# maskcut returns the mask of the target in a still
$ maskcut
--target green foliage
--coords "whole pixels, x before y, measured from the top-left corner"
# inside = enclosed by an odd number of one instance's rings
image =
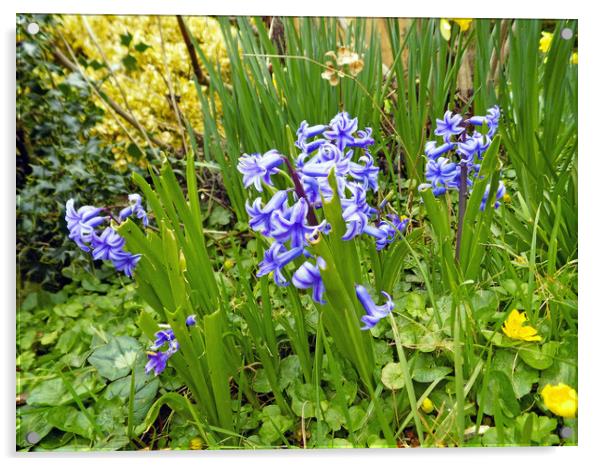
[[[53,61],[53,43],[52,30],[55,20],[53,16],[24,16],[17,17],[17,120],[16,124],[17,168],[17,268],[20,279],[37,281],[52,291],[69,281],[61,273],[61,269],[75,262],[81,267],[90,267],[68,238],[63,218],[65,202],[72,196],[81,204],[108,205],[123,201],[127,193],[126,180],[113,166],[114,157],[110,146],[105,145],[94,133],[94,128],[104,117],[104,111],[93,103],[89,86],[78,73],[67,73]],[[40,32],[33,36],[25,29],[33,19],[40,27]]]
[[[146,375],[144,371],[145,355],[138,340],[140,333],[135,324],[135,316],[144,306],[135,299],[135,291],[131,285],[124,288],[109,287],[96,281],[96,290],[91,281],[82,289],[82,282],[65,287],[58,294],[41,291],[31,293],[18,310],[17,321],[17,367],[19,371],[17,389],[17,395],[25,404],[17,408],[17,444],[19,448],[43,451],[64,448],[73,449],[114,450],[123,448],[136,436],[127,434],[127,425],[140,426],[160,386],[160,380]],[[133,402],[129,402],[132,369],[135,377]],[[130,405],[133,416],[130,422]]]

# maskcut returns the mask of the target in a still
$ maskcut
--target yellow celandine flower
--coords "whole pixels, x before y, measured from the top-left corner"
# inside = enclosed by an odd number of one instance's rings
[[[434,409],[434,405],[432,401],[427,397],[428,398],[425,398],[421,406],[422,411],[426,413],[426,414],[430,414]]]
[[[442,18],[440,21],[440,32],[443,38],[447,41],[449,41],[451,36],[451,24],[448,19]],[[466,32],[470,27],[473,20],[465,18],[452,18],[452,21],[457,24],[462,32]]]
[[[578,63],[578,52],[573,52],[571,56],[570,63],[573,65],[577,65]]]
[[[473,20],[472,19],[462,18],[452,18],[452,22],[453,21],[459,26],[461,31],[464,32],[468,30]]]
[[[541,392],[545,406],[554,414],[567,418],[574,418],[576,415],[578,403],[578,398],[576,390],[563,383],[559,383],[558,385],[553,385],[547,384]]]
[[[503,325],[502,329],[505,335],[513,339],[527,341],[541,341],[541,336],[537,335],[537,331],[534,327],[527,325],[522,325],[526,322],[527,318],[524,312],[520,313],[517,309],[513,309]]]
[[[553,36],[553,34],[549,32],[543,31],[542,30],[541,37],[539,43],[539,49],[542,53],[546,53],[549,51],[551,44]]]

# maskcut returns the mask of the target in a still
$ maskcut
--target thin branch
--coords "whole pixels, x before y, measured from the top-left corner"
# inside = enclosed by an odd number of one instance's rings
[[[100,88],[86,76],[83,69],[77,63],[70,60],[59,48],[55,46],[52,51],[55,61],[62,66],[72,72],[79,73],[92,89],[94,92],[109,108],[135,128],[139,130],[138,126],[135,119],[131,115],[109,96],[102,92]],[[173,148],[167,144],[159,140],[152,136],[149,136],[150,140],[156,145],[165,150],[172,151],[173,153]],[[130,136],[133,142],[138,145],[132,137]],[[143,152],[139,146],[138,148]],[[126,133],[129,134],[126,129]]]
[[[161,16],[157,16],[157,19],[160,36],[162,59],[165,72],[165,78],[170,96],[170,102],[172,105],[176,118],[182,140],[183,149],[186,153],[186,147],[187,141],[185,136],[186,132],[181,121],[179,109],[176,103],[175,95],[170,72],[167,62],[167,58],[162,25],[161,20]]]
[[[192,64],[193,71],[198,82],[201,85],[209,86],[209,81],[202,71],[196,53],[193,42],[187,27],[181,14],[176,16],[180,31],[182,36]]]

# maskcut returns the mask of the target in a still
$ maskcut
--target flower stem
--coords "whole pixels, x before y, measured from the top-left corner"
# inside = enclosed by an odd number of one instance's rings
[[[459,195],[458,218],[458,222],[456,235],[455,258],[458,263],[460,260],[461,243],[463,230],[463,225],[466,208],[467,180],[467,166],[463,160],[460,164],[460,180]]]
[[[420,416],[418,412],[418,408],[416,398],[408,364],[402,344],[397,325],[392,313],[389,313],[388,317],[392,328],[399,361],[402,371],[411,409],[414,419],[416,429],[421,446],[424,440]]]
[[[300,198],[304,198],[307,202],[308,206],[308,223],[312,226],[319,225],[312,205],[309,201],[303,187],[296,170],[295,170],[287,157],[283,156],[282,158],[286,165],[292,179],[294,185],[295,191]]]

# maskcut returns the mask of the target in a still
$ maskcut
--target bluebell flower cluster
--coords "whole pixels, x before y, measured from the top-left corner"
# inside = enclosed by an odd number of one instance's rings
[[[311,290],[312,299],[318,303],[325,304],[324,294],[325,289],[321,274],[325,269],[326,265],[322,258],[313,256],[309,250],[309,239],[319,232],[326,235],[330,233],[330,226],[320,213],[324,203],[332,199],[334,192],[328,178],[331,173],[335,173],[337,193],[341,200],[343,221],[347,224],[342,240],[350,240],[364,234],[374,238],[377,250],[381,250],[403,234],[409,220],[394,213],[384,216],[380,210],[370,205],[367,199],[370,192],[377,192],[379,168],[370,152],[370,148],[374,143],[371,128],[358,129],[358,118],[352,118],[345,112],[340,112],[326,125],[310,125],[307,121],[303,121],[297,131],[296,147],[301,152],[291,160],[274,150],[261,154],[244,154],[239,158],[238,169],[242,174],[244,187],[254,186],[259,192],[268,191],[272,195],[266,202],[260,197],[246,204],[250,227],[272,241],[259,265],[258,277],[272,273],[275,283],[280,286],[289,286],[284,269],[294,262],[296,269],[292,275],[292,285],[299,289]],[[283,176],[283,180],[289,180],[294,185],[283,189],[276,189],[272,177],[282,171],[286,170],[290,176]],[[366,308],[368,313],[374,310]]]
[[[94,260],[110,261],[117,270],[131,277],[136,266],[141,257],[141,254],[133,254],[124,250],[125,240],[109,225],[99,232],[99,227],[110,219],[110,215],[102,215],[106,209],[90,206],[83,206],[76,210],[74,199],[69,199],[66,204],[66,213],[65,218],[69,232],[69,237],[85,252],[90,252]],[[137,194],[129,194],[129,206],[121,210],[117,221],[122,221],[131,216],[141,219],[145,227],[148,225],[148,217],[142,205],[142,198]]]
[[[145,367],[145,371],[148,375],[152,371],[157,376],[165,370],[168,361],[179,349],[179,344],[172,329],[168,326],[164,326],[165,328],[155,333],[155,339],[151,351],[147,352],[148,361]],[[196,325],[196,315],[191,315],[187,317],[186,322],[187,328]]]
[[[460,115],[447,111],[442,119],[437,119],[434,134],[442,138],[441,142],[434,140],[427,142],[425,146],[426,163],[425,172],[426,183],[420,185],[419,190],[432,189],[434,196],[439,196],[450,190],[458,190],[460,186],[461,168],[464,164],[467,168],[467,187],[469,191],[479,173],[481,161],[485,152],[489,148],[492,139],[495,135],[499,126],[500,110],[497,105],[490,108],[485,116],[475,116],[465,119]],[[497,201],[505,194],[505,187],[501,181],[497,193]],[[486,198],[481,204],[481,210],[485,210]],[[487,130],[484,134],[478,130],[486,126]],[[473,126],[473,132],[469,134],[468,129]],[[495,201],[495,208],[499,207],[499,202]],[[455,153],[458,161],[452,160]]]

